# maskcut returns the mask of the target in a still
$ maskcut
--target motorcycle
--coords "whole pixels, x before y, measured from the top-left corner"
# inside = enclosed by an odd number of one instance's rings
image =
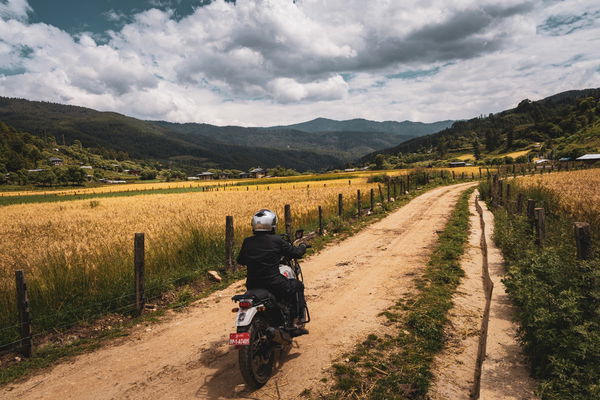
[[[239,364],[241,373],[247,385],[255,390],[262,387],[268,380],[272,374],[276,352],[285,353],[291,349],[293,338],[290,333],[295,328],[291,319],[291,303],[278,299],[266,289],[251,289],[242,294],[233,296],[232,300],[239,305],[231,311],[237,312],[236,321],[237,332],[230,334],[229,344],[239,350]],[[282,257],[279,267],[280,273],[288,279],[297,279],[303,282],[303,277],[301,267],[297,259]],[[302,241],[304,234],[303,230],[297,230],[294,235],[296,239],[293,243],[287,235],[282,235],[284,239],[295,245]],[[305,307],[306,323],[310,322],[310,315],[307,307]]]

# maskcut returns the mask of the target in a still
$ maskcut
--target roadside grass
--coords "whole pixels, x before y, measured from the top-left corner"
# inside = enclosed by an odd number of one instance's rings
[[[149,323],[162,315],[162,311],[149,313],[137,318],[132,316],[133,304],[132,275],[121,276],[119,281],[102,278],[106,274],[110,275],[114,269],[129,270],[123,266],[131,263],[130,254],[113,254],[109,252],[98,254],[103,257],[102,267],[79,275],[69,274],[59,259],[44,266],[44,273],[69,289],[70,299],[57,299],[50,295],[54,287],[29,285],[32,309],[45,310],[39,318],[33,317],[34,343],[46,343],[36,349],[32,358],[16,362],[0,362],[5,367],[0,369],[0,386],[51,364],[57,360],[96,349],[102,343],[114,337],[127,335],[128,328],[141,322]],[[190,227],[183,236],[148,254],[146,263],[153,265],[152,274],[147,274],[146,291],[147,303],[158,302],[160,310],[184,308],[195,301],[229,285],[244,276],[245,270],[229,271],[223,266],[224,243],[220,238],[208,237],[196,228]],[[390,212],[400,207],[425,191],[453,182],[432,179],[430,183],[399,197],[392,203],[378,203],[374,213],[358,218],[356,200],[347,202],[344,217],[330,216],[324,220],[326,234],[315,239],[309,254],[319,251],[331,242],[338,241],[359,231],[367,225],[384,217]],[[102,316],[116,312],[127,317],[123,323],[113,325],[110,329],[97,332],[86,332],[85,337],[67,345],[59,345],[60,337],[91,325]],[[89,282],[107,281],[107,286],[90,293],[73,289],[88,287]],[[1,332],[4,343],[19,339],[16,329]],[[304,220],[303,230],[315,231],[319,222],[313,217]],[[218,271],[224,280],[217,284],[210,281],[206,272],[212,269]],[[364,201],[363,206],[366,212],[368,202]]]
[[[381,314],[387,319],[379,334],[371,334],[351,352],[342,356],[343,361],[333,364],[333,383],[326,393],[320,393],[314,398],[329,399],[343,399],[350,398],[391,400],[392,399],[426,399],[431,379],[431,365],[434,357],[444,346],[444,326],[447,320],[447,312],[452,306],[452,297],[464,272],[459,265],[468,237],[469,221],[468,198],[475,188],[470,188],[463,193],[443,231],[439,236],[438,243],[422,276],[416,280],[416,289],[414,293],[407,294],[393,306]]]

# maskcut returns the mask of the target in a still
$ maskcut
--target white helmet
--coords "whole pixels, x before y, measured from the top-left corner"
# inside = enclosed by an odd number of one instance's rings
[[[254,232],[268,232],[275,231],[277,225],[278,219],[277,215],[273,211],[266,209],[261,209],[260,211],[256,212],[252,218],[252,228]]]

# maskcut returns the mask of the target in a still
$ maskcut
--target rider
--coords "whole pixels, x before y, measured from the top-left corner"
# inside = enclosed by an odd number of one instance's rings
[[[262,209],[252,216],[252,228],[254,235],[244,239],[240,252],[237,259],[238,264],[247,266],[247,277],[246,286],[248,290],[261,288],[269,291],[274,294],[277,298],[286,299],[292,304],[291,316],[294,325],[293,336],[308,334],[308,330],[304,329],[305,314],[304,284],[296,279],[288,279],[281,275],[279,269],[279,264],[282,256],[300,258],[305,254],[307,245],[303,243],[298,246],[294,246],[275,233],[278,219],[275,213],[267,209]]]

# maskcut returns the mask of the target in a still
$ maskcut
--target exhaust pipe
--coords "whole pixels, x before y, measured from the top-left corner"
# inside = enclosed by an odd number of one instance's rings
[[[289,333],[281,329],[270,327],[268,328],[267,329],[267,333],[271,340],[279,344],[283,345],[287,345],[292,343],[292,338],[289,334]]]

